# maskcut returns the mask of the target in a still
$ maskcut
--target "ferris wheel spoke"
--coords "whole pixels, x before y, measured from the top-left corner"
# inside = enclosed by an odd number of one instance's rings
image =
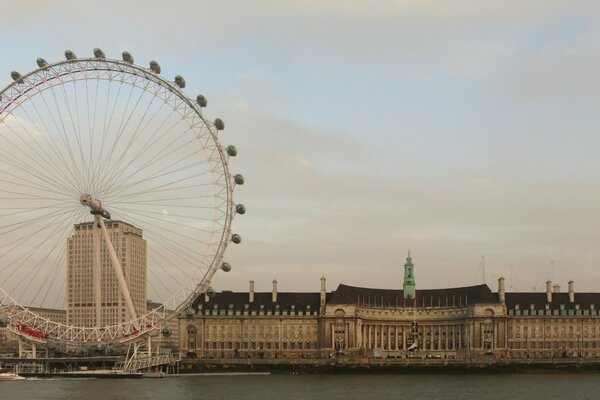
[[[59,150],[59,146],[53,138],[52,131],[45,122],[46,118],[42,116],[35,100],[30,100],[30,103],[33,107],[38,119],[43,126],[46,134],[41,135],[46,144],[57,158],[57,162],[62,163],[62,170],[57,164],[57,171],[59,171],[57,177],[64,176],[65,182],[61,185],[71,187],[74,193],[78,193],[76,185],[76,178],[63,155]],[[73,179],[70,181],[66,179],[69,176]],[[25,107],[23,107],[24,112],[27,112]],[[35,119],[30,117],[31,121]]]
[[[111,125],[117,104],[119,104],[118,100],[120,96],[124,83],[121,81],[118,88],[117,93],[112,103],[112,108],[109,116],[107,112],[104,113],[104,119],[102,132],[101,139],[101,144],[99,149],[95,167],[94,169],[93,176],[98,177],[102,168],[101,162],[103,159],[105,146],[109,129]],[[109,110],[109,102],[111,89],[111,85],[108,85],[107,95],[106,100],[106,106],[105,110]]]
[[[195,263],[202,257],[202,253],[198,253],[188,246],[183,245],[184,241],[180,240],[174,240],[170,238],[165,235],[158,233],[154,229],[154,231],[146,233],[146,236],[153,238],[153,240],[157,245],[162,247],[167,245],[174,250],[176,257],[187,257],[186,261],[191,263]],[[188,237],[185,238],[189,241]],[[135,218],[131,220],[136,220]]]
[[[32,248],[29,252],[25,253],[12,262],[7,264],[0,272],[1,273],[5,271],[10,267],[17,262],[21,262],[20,266],[21,265],[30,258],[32,254],[42,248],[45,243],[49,240],[55,237],[54,235],[58,232],[63,225],[57,222],[61,221],[62,217],[60,214],[58,217],[53,220],[49,225],[53,226],[58,225],[39,245]],[[47,229],[47,227],[43,227],[29,235],[25,236],[25,240],[29,239]],[[3,286],[19,268],[15,268],[3,281],[2,284]],[[8,253],[2,253],[2,257],[6,256]]]
[[[43,185],[35,184],[29,180],[18,177],[8,171],[4,171],[4,174],[14,178],[22,180],[23,182],[16,181],[4,179],[0,178],[0,182],[10,185],[19,186],[23,188],[27,188],[32,189],[36,191],[44,191],[44,192],[67,197],[65,198],[70,198],[72,195],[69,193],[62,191],[58,191],[61,189],[56,189],[48,187]]]
[[[46,254],[33,266],[29,268],[29,272],[26,273],[17,284],[13,287],[11,291],[18,294],[19,297],[23,297],[25,293],[24,293],[28,288],[28,286],[22,286],[26,282],[37,282],[37,278],[43,269],[42,267],[46,262],[53,254],[57,249],[63,249],[64,252],[64,246],[60,246],[62,243],[57,239],[56,242]],[[31,255],[28,259],[34,255],[35,253],[39,252],[42,246],[35,248]],[[17,269],[21,270],[27,260],[26,258]],[[64,233],[69,228],[63,228],[60,233]],[[20,294],[19,292],[19,288],[22,288]],[[31,300],[30,303],[34,303],[34,300]],[[39,290],[35,292],[39,294]]]
[[[38,297],[43,293],[44,293],[39,303],[37,303],[39,307],[43,307],[46,302],[48,295],[55,284],[60,277],[59,274],[62,269],[62,265],[65,261],[66,248],[63,246],[61,251],[57,257],[55,257],[55,260],[51,268],[47,269],[49,271],[41,281],[42,283],[36,292],[35,296],[30,303],[35,305]],[[67,279],[63,276],[61,282]]]
[[[137,209],[119,207],[119,209],[125,212],[135,211],[137,213],[143,214],[150,217],[155,218],[158,216],[167,216],[170,218],[174,217],[177,218],[182,218],[188,220],[197,220],[207,222],[211,222],[216,223],[217,221],[216,219],[203,217],[194,216],[178,214],[174,214],[170,212],[166,215],[161,211],[144,211]]]
[[[7,256],[15,250],[18,246],[22,245],[32,238],[46,229],[48,228],[43,226],[37,230],[33,231],[33,232],[20,237],[10,242],[4,244],[0,246],[0,250],[4,249],[14,244],[12,247],[0,255],[3,258]],[[6,271],[12,264],[7,264],[0,270],[0,274]],[[60,221],[57,217],[53,222]],[[59,218],[63,218],[60,214]]]
[[[155,279],[149,280],[149,286],[154,289],[155,292],[157,297],[158,297],[161,302],[164,302],[164,298],[160,295],[160,293],[153,284],[152,282],[159,282],[164,292],[165,293],[169,293],[170,291],[169,287],[164,283],[164,279],[158,277],[158,276],[154,271],[154,270],[149,268],[148,270],[149,274]]]
[[[152,252],[149,252],[148,255],[152,262],[152,265],[160,267],[160,269],[165,273],[161,275],[163,275],[177,285],[180,281],[176,279],[175,278],[172,273],[173,272],[168,272],[172,269],[168,269],[163,266],[162,263],[157,260],[152,254]],[[154,269],[151,270],[154,272]],[[161,255],[159,254],[157,253],[157,255]]]
[[[60,135],[63,141],[65,147],[69,156],[73,170],[73,174],[75,175],[77,183],[77,187],[81,193],[84,191],[84,187],[83,178],[81,177],[80,170],[77,165],[75,158],[67,129],[65,125],[65,119],[61,110],[58,99],[54,90],[54,86],[50,86],[50,92],[54,101],[53,103],[60,122],[61,133]]]
[[[73,134],[66,137],[74,136],[77,147],[79,151],[79,155],[80,163],[77,167],[78,167],[76,172],[78,173],[82,183],[82,190],[86,190],[85,186],[87,182],[85,175],[85,162],[80,137],[80,133],[75,125],[75,121],[79,124],[79,116],[77,112],[74,117],[71,108],[71,106],[66,93],[66,85],[62,84],[60,87],[60,93],[62,93],[64,103],[68,112],[68,122],[70,122],[70,125],[73,130]],[[78,161],[75,161],[76,166]],[[76,96],[75,99],[76,102]]]
[[[150,102],[149,102],[132,135],[129,141],[124,147],[123,151],[113,166],[110,170],[112,171],[103,187],[111,187],[112,182],[118,174],[120,170],[121,165],[125,157],[133,143],[135,143],[141,133],[142,125],[155,99],[154,96]],[[149,119],[151,120],[157,114],[153,114],[153,116]]]
[[[156,257],[153,257],[150,252],[149,255],[152,261],[153,270],[159,267],[158,273],[167,277],[176,285],[178,285],[184,280],[188,280],[193,279],[194,273],[190,271],[195,271],[197,267],[196,263],[185,260],[181,260],[177,264],[167,257],[168,254],[171,258],[173,254],[178,254],[176,250],[173,250],[171,247],[167,247],[162,251],[166,254],[162,254],[158,251],[154,252]],[[185,271],[180,268],[179,265],[187,265],[189,271]],[[157,257],[164,261],[157,261]],[[167,266],[165,267],[164,262]]]
[[[142,222],[147,226],[152,226],[157,228],[161,230],[189,240],[189,237],[183,234],[164,227],[151,222],[148,220],[146,220]],[[203,241],[197,240],[197,242],[207,245],[210,243],[208,243]],[[130,220],[134,221],[138,220],[137,219],[130,217],[129,218]],[[155,232],[156,235],[160,237],[162,235],[160,235]]]
[[[161,152],[160,150],[150,157],[148,161],[144,164],[140,166],[133,172],[126,177],[114,183],[114,186],[120,187],[130,179],[137,174],[142,171],[148,171],[149,167],[157,163],[170,156],[178,150],[185,148],[195,141],[192,139],[185,143],[184,143],[177,148],[172,150],[169,152],[164,152],[165,148],[162,148],[162,156],[158,157]],[[192,153],[178,161],[181,162],[194,155],[196,153]],[[177,164],[177,162],[173,162],[172,164],[167,167],[161,169],[165,169],[173,165]]]
[[[56,134],[60,139],[62,147],[66,149],[68,154],[71,155],[71,150],[63,135],[54,115],[54,113],[51,109],[46,98],[46,92],[40,90],[39,94],[39,98],[43,101],[45,108],[47,112],[47,115],[54,125]],[[65,171],[67,171],[73,180],[72,182],[76,190],[76,191],[80,191],[78,184],[79,184],[75,166],[71,156],[71,166],[65,157],[61,157],[65,167]],[[54,143],[56,143],[53,136],[49,132],[49,136]],[[58,107],[56,103],[56,97],[52,91],[54,99],[54,104]],[[56,148],[58,149],[58,144],[55,144]],[[32,102],[34,104],[36,103]]]
[[[132,197],[139,196],[145,196],[151,193],[156,193],[171,192],[181,190],[196,189],[209,186],[211,187],[216,185],[216,182],[198,183],[199,184],[180,186],[173,186],[179,183],[192,179],[199,176],[198,174],[194,174],[168,183],[157,185],[153,187],[146,189],[138,191],[139,192],[121,194],[120,196],[114,196],[112,201],[118,202]]]
[[[184,227],[193,230],[207,233],[211,233],[213,231],[206,229],[204,229],[197,227],[190,226],[185,224],[179,223],[173,221],[169,221],[168,223],[174,225]],[[132,210],[128,212],[144,216],[148,214],[140,213],[136,210]]]
[[[29,137],[30,143],[28,144],[10,125],[6,124],[6,126],[16,137],[20,138],[25,146],[30,146],[36,157],[35,162],[43,161],[45,166],[54,173],[53,175],[60,177],[63,173],[57,167],[43,147],[30,131],[23,123],[20,118],[15,115],[14,119],[20,127],[27,135]],[[30,115],[25,107],[21,108],[27,119],[33,126],[35,130],[41,134],[37,136],[44,136],[42,132]],[[56,182],[58,186],[65,186],[64,182]],[[32,146],[33,143],[35,147]],[[38,148],[40,152],[37,151]]]
[[[148,150],[152,148],[159,140],[163,138],[167,135],[178,125],[183,122],[180,120],[176,120],[174,124],[169,127],[162,135],[156,136],[158,134],[162,131],[164,124],[170,119],[165,118],[161,124],[155,129],[148,139],[142,145],[135,155],[131,156],[129,162],[119,172],[115,180],[119,180],[123,173]],[[163,108],[166,103],[163,103],[159,111]]]
[[[125,119],[127,115],[132,96],[136,87],[135,85],[131,85],[130,90],[124,109],[122,110],[119,125],[114,136],[114,139],[111,146],[109,146],[107,154],[103,160],[99,174],[100,180],[98,184],[101,189],[106,183],[106,178],[112,167],[112,163],[111,163],[113,154],[123,133],[124,129],[128,123],[131,116],[135,110],[136,103],[132,108],[129,118]],[[138,102],[142,97],[144,92],[141,91]]]
[[[50,292],[59,276],[59,272],[63,270],[62,266],[66,265],[66,261],[65,257],[66,251],[66,246],[62,246],[60,254],[56,259],[51,273],[47,274],[46,278],[42,282],[47,282],[46,286],[46,290],[39,306],[43,307]],[[83,216],[83,211],[80,210],[79,212],[75,213],[75,217],[70,220],[71,224],[66,225],[67,230],[61,235],[67,237],[65,233],[72,229],[72,224],[81,220]],[[62,294],[62,290],[66,282],[66,274],[63,274],[61,281],[61,286],[57,292]],[[34,303],[37,297],[42,292],[44,284],[43,284],[37,292],[36,290],[36,297],[32,300],[32,304]],[[59,240],[57,243],[61,243]]]
[[[173,170],[165,171],[167,169],[180,164],[180,162],[174,162],[168,166],[145,178],[137,181],[126,184],[116,185],[116,187],[113,191],[109,191],[103,194],[106,195],[115,195],[125,190],[130,189],[139,185],[145,183],[161,178],[175,174],[179,172],[184,171],[190,168],[196,167],[208,163],[203,160],[197,162],[180,167]],[[200,176],[207,175],[213,172],[209,170],[205,170],[198,175]]]
[[[60,266],[66,265],[66,259],[63,254],[63,259],[57,259],[57,267],[55,277],[50,280],[52,283],[56,282],[56,277],[62,276],[60,287],[54,287],[54,299],[51,304],[51,308],[58,309],[66,309],[66,296],[64,296],[64,290],[66,286],[67,279],[66,275],[60,274],[64,269]],[[43,298],[40,303],[39,307],[43,307],[50,301],[51,291],[52,293],[51,286],[49,286]]]
[[[167,258],[158,251],[159,249],[155,250],[156,254],[162,258],[174,269],[178,270],[185,276],[190,274],[182,271],[178,265],[189,265],[193,271],[199,268],[199,261],[202,257],[201,253],[197,255],[190,254],[192,250],[178,243],[168,240],[164,240],[165,237],[161,238],[161,250],[171,255],[171,258]],[[181,260],[177,262],[173,262],[176,260]]]
[[[94,98],[93,117],[90,109],[89,86],[89,79],[84,79],[85,85],[86,103],[88,128],[89,148],[88,154],[87,173],[89,177],[92,177],[92,172],[91,168],[94,163],[93,155],[95,126],[95,121],[100,80],[96,80],[96,88]]]
[[[0,226],[0,236],[16,231],[22,228],[29,228],[31,225],[33,223],[40,220],[40,215],[32,218],[9,224]],[[65,211],[66,206],[65,208],[59,210],[48,214],[47,215],[48,218],[58,214],[62,215],[70,211],[70,210]],[[3,230],[8,228],[14,228],[7,231]]]
[[[14,149],[18,151],[20,157],[16,156],[16,154],[11,154],[5,146],[0,147],[0,153],[3,157],[0,158],[1,162],[14,168],[18,171],[27,172],[30,176],[39,180],[44,183],[51,182],[55,183],[58,187],[62,187],[60,183],[55,181],[52,177],[45,173],[35,166],[36,164],[31,157],[4,136],[2,138]],[[10,129],[12,128],[6,126]]]

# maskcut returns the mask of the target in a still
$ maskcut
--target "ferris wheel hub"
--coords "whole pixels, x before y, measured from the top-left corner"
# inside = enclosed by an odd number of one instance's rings
[[[80,202],[82,205],[90,207],[91,213],[95,215],[99,215],[107,219],[111,219],[111,214],[107,210],[102,207],[101,201],[93,197],[89,193],[85,193],[80,196]]]

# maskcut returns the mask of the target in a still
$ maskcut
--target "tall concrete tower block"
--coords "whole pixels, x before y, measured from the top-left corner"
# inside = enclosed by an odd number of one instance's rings
[[[94,255],[93,238],[95,226],[93,222],[87,222],[74,225],[73,235],[67,239],[67,324],[85,327],[92,327],[97,325],[95,314],[94,266],[93,259]],[[135,311],[138,316],[146,314],[147,300],[147,246],[141,229],[122,221],[112,220],[105,223],[114,248],[121,263],[124,277],[129,290]],[[131,317],[125,305],[125,300],[120,291],[117,278],[103,238],[100,239],[101,311],[100,326],[113,325],[129,321]]]
[[[410,249],[404,266],[405,270],[403,288],[403,294],[405,299],[416,299],[416,293],[414,273],[414,265],[411,258],[410,253]]]

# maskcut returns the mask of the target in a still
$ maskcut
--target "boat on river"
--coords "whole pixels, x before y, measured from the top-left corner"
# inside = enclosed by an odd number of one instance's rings
[[[0,372],[0,381],[8,381],[25,380],[26,378],[15,373],[11,372]]]

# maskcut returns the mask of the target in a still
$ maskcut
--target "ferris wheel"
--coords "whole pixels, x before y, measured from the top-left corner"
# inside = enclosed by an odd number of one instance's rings
[[[218,135],[225,128],[222,119],[209,120],[202,112],[208,101],[201,94],[193,100],[184,94],[185,80],[179,75],[171,81],[161,76],[161,66],[150,60],[149,69],[136,65],[130,52],[123,52],[121,60],[107,58],[101,49],[94,49],[93,57],[79,58],[67,49],[64,61],[52,63],[37,58],[38,68],[26,74],[11,72],[12,82],[0,92],[0,316],[14,333],[32,341],[51,342],[103,343],[129,340],[155,330],[167,319],[188,308],[198,295],[213,293],[209,283],[218,270],[229,271],[232,267],[222,259],[228,242],[241,243],[241,237],[231,231],[233,215],[245,213],[245,207],[233,201],[233,187],[244,183],[243,176],[229,172],[229,158],[238,155],[235,146],[221,146]],[[51,310],[64,309],[64,317],[54,318]]]

